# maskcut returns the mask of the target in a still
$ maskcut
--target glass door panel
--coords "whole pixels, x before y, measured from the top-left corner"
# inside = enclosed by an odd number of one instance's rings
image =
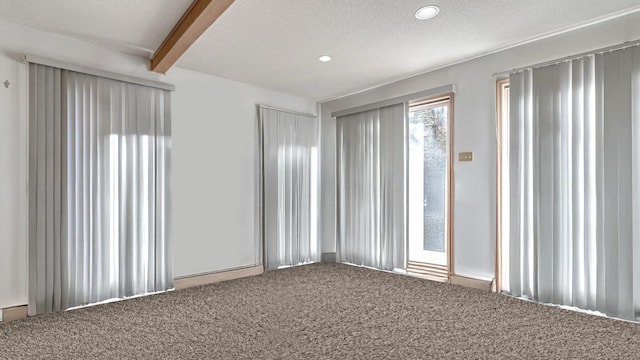
[[[449,159],[449,136],[448,132],[449,100],[448,99],[409,106],[408,144],[409,161],[408,170],[409,176],[408,185],[409,193],[408,197],[409,215],[409,261],[448,266],[448,239]]]

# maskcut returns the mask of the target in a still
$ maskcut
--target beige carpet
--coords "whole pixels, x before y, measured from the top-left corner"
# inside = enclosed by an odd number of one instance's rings
[[[64,359],[393,359],[488,358],[580,358],[640,359],[640,325],[593,316],[526,302],[478,290],[343,265],[325,264],[285,269],[250,278],[104,305],[0,325],[0,359]]]

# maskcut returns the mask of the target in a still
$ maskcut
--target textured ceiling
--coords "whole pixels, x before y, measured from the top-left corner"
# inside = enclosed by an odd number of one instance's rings
[[[0,0],[0,20],[16,23],[30,27],[76,38],[82,40],[140,55],[150,57],[163,41],[190,5],[193,0]]]
[[[619,11],[640,6],[637,0],[368,0],[237,0],[178,62],[178,66],[300,95],[316,100],[322,100],[345,94],[482,54],[547,33],[572,26]],[[425,21],[417,21],[413,15],[419,7],[435,3],[442,9],[436,18]],[[335,59],[329,63],[318,63],[317,56],[327,53]]]
[[[616,13],[640,8],[639,0],[374,0],[236,0],[231,6],[179,61],[177,66],[302,96],[315,100],[331,98],[484,54],[536,37],[575,26]],[[157,48],[189,5],[191,0],[0,0],[0,19],[148,56]],[[440,14],[432,20],[418,21],[413,16],[418,7],[436,3],[441,9]],[[328,53],[335,59],[328,63],[317,62],[317,56]]]

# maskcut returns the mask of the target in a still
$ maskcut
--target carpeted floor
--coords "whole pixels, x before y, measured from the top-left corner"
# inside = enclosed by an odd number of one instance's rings
[[[0,358],[6,359],[379,359],[504,358],[585,359],[589,358],[634,359],[640,358],[640,325],[598,317],[522,301],[504,296],[473,289],[338,264],[317,264],[271,272],[260,276],[114,303],[0,325]]]

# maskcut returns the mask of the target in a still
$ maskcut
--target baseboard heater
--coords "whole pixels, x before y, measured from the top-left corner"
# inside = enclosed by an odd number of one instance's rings
[[[448,282],[452,284],[464,286],[484,290],[491,291],[492,287],[492,281],[485,280],[467,277],[454,274],[449,274],[448,270],[446,266],[422,263],[419,262],[409,261],[407,265],[407,273],[434,281],[443,282]]]
[[[407,265],[407,272],[410,274],[425,278],[431,280],[441,282],[449,282],[449,274],[447,266],[431,264],[423,263],[419,262],[409,261]]]

